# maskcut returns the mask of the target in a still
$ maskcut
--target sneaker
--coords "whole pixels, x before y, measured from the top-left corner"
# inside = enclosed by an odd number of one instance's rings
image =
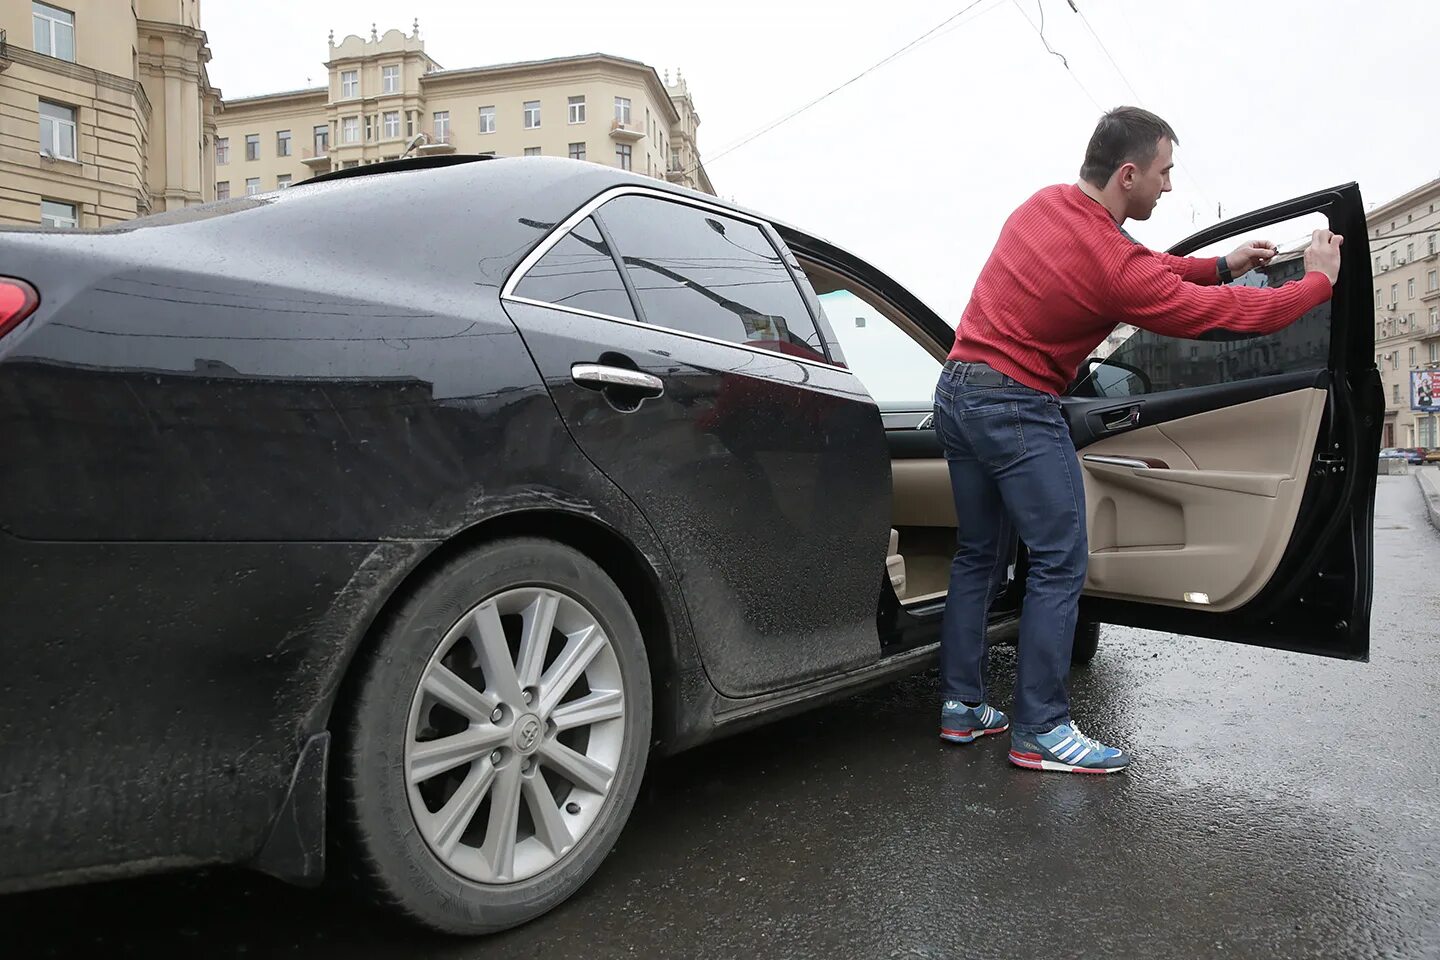
[[[1103,744],[1086,736],[1072,723],[1064,723],[1045,733],[1013,733],[1009,759],[1015,765],[1031,769],[1060,772],[1109,774],[1125,769],[1130,761],[1128,755],[1119,749]]]
[[[940,728],[941,739],[958,743],[968,743],[981,736],[1000,733],[1009,729],[1008,719],[1005,714],[983,703],[972,708],[957,700],[943,701]]]

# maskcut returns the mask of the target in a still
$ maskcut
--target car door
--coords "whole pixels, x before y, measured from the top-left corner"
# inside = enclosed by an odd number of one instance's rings
[[[613,189],[574,214],[521,263],[502,291],[505,308],[523,335],[568,428],[584,453],[634,501],[659,535],[681,584],[706,672],[719,692],[734,698],[751,696],[873,663],[881,653],[874,616],[884,575],[890,502],[889,463],[879,411],[853,374],[831,360],[813,299],[796,281],[794,261],[770,225],[714,204],[637,186]]]
[[[1358,659],[1368,657],[1371,590],[1371,522],[1384,399],[1374,364],[1369,255],[1359,188],[1352,184],[1291,200],[1211,227],[1171,249],[1176,255],[1223,252],[1249,239],[1291,240],[1326,225],[1344,237],[1341,272],[1331,300],[1278,334],[1244,337],[1220,332],[1192,342],[1137,331],[1102,362],[1091,361],[1063,403],[1085,476],[1090,554],[1083,615],[1093,619],[1298,651]],[[1272,263],[1232,282],[1273,287],[1304,275],[1303,251],[1284,247]]]

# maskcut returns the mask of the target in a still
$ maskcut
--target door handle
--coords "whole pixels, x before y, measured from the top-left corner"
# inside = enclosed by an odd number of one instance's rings
[[[1138,426],[1140,418],[1140,405],[1135,405],[1117,410],[1108,410],[1100,413],[1100,420],[1105,430],[1112,431]]]
[[[572,365],[571,378],[576,384],[590,389],[603,390],[615,390],[630,397],[653,398],[663,395],[664,383],[660,378],[633,369],[592,363],[582,363]]]

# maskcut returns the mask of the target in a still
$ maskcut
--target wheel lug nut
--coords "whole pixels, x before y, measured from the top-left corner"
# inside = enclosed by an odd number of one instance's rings
[[[532,703],[533,699],[533,693],[529,690],[525,690],[523,693],[523,697],[524,701],[527,705]]]
[[[503,717],[503,711],[501,707],[496,707],[491,714],[491,718],[492,722],[497,723],[501,721]]]
[[[494,764],[498,764],[502,758],[502,752],[499,750],[494,750],[490,756],[490,761]]]
[[[572,800],[566,806],[566,811],[571,815],[578,815],[581,811],[580,805]]]

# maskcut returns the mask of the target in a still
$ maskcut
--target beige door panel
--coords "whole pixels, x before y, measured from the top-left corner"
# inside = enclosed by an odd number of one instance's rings
[[[1293,533],[1326,399],[1325,390],[1305,389],[1135,430],[1092,444],[1082,451],[1090,545],[1090,564],[1086,590],[1092,595],[1178,606],[1195,606],[1196,598],[1209,598],[1205,608],[1219,612],[1236,609],[1255,597],[1272,576]],[[1152,462],[1150,467],[1117,465],[1115,458]],[[1086,458],[1111,457],[1111,463]]]
[[[893,511],[892,525],[898,527],[944,527],[955,528],[957,524],[948,466],[944,459],[892,459]]]

